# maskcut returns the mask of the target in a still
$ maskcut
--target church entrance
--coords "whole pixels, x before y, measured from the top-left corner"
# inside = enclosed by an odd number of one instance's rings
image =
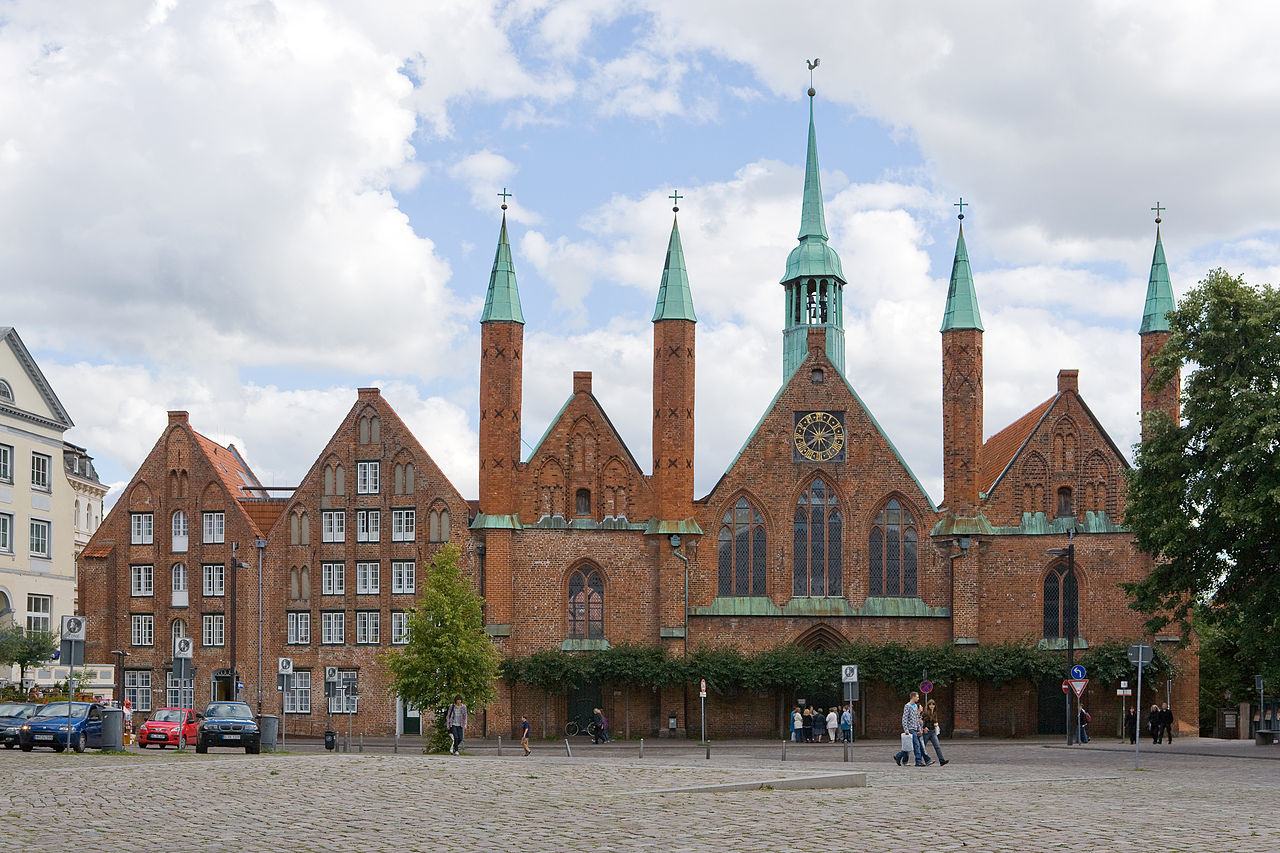
[[[1047,679],[1041,683],[1038,693],[1037,734],[1042,735],[1065,735],[1067,731],[1066,708],[1066,697],[1062,690],[1061,680]]]
[[[598,683],[584,685],[569,692],[566,722],[572,721],[580,724],[585,733],[587,723],[591,721],[594,709],[602,707],[602,686]]]

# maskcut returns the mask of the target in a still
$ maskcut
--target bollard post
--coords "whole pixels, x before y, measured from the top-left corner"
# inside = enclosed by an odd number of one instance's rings
[[[497,738],[497,755],[500,757],[502,754],[502,739],[500,735]]]
[[[844,744],[844,760],[847,764],[852,759],[850,758],[851,754],[850,745],[847,741]]]
[[[359,742],[358,751],[363,754],[364,750],[364,734],[362,731],[359,736]]]
[[[710,760],[710,743],[708,740],[706,743],[706,752],[705,754],[706,760]]]
[[[566,753],[568,757],[572,758],[572,753],[570,743],[566,737],[565,742]]]
[[[784,763],[787,759],[787,741],[783,739],[782,744],[782,750],[781,759]]]
[[[393,753],[398,753],[398,749],[400,737],[400,733],[397,731],[394,738],[393,747]]]
[[[644,757],[644,739],[640,737],[639,748],[639,757],[642,758]]]

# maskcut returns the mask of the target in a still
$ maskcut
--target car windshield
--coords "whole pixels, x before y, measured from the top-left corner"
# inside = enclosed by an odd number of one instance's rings
[[[35,717],[68,717],[68,702],[63,701],[46,704],[36,713]],[[85,718],[90,705],[82,703],[71,703],[70,717],[75,718]]]
[[[0,717],[29,717],[34,711],[34,707],[25,703],[0,703]]]
[[[178,709],[160,709],[154,713],[151,719],[156,722],[182,722],[185,716],[185,712]]]
[[[210,719],[227,718],[247,719],[252,718],[252,713],[248,705],[243,703],[215,703],[208,706],[205,712],[205,717]]]

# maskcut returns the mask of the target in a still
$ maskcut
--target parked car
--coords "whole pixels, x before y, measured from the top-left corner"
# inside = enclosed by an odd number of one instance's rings
[[[172,745],[184,748],[197,740],[197,721],[195,711],[188,709],[167,707],[155,710],[149,719],[140,726],[137,735],[137,745],[141,750],[153,745],[163,748]]]
[[[260,750],[260,729],[247,703],[221,701],[210,703],[200,717],[196,742],[196,753],[206,753],[210,746],[229,747],[243,747],[247,754],[258,754]]]
[[[21,724],[41,707],[39,704],[23,702],[0,703],[0,743],[7,749],[13,749],[19,745],[19,732]]]
[[[77,752],[83,752],[87,747],[101,748],[103,731],[103,707],[100,703],[59,701],[52,702],[42,706],[19,727],[20,749],[28,753],[35,747],[48,747],[62,753],[69,745]]]

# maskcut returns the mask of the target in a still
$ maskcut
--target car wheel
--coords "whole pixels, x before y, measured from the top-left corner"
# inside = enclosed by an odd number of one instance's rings
[[[255,755],[260,753],[260,743],[255,745],[246,745],[245,750],[246,754],[255,754]]]
[[[19,748],[24,752],[30,752],[34,749],[32,745],[23,744]]]
[[[140,741],[137,745],[140,750],[144,750],[147,748],[147,744],[144,742]]]
[[[64,744],[56,744],[53,746],[54,752],[61,753],[65,751],[66,747]]]
[[[189,744],[187,737],[185,735],[181,735],[178,741],[178,750],[185,750],[188,748]]]
[[[81,732],[76,739],[73,745],[74,751],[77,753],[83,753],[87,746],[87,733]]]
[[[16,744],[10,743],[5,743],[4,745],[5,749],[11,749],[15,748]]]
[[[198,739],[196,743],[196,752],[199,754],[206,754],[208,750],[207,744],[202,740]]]

